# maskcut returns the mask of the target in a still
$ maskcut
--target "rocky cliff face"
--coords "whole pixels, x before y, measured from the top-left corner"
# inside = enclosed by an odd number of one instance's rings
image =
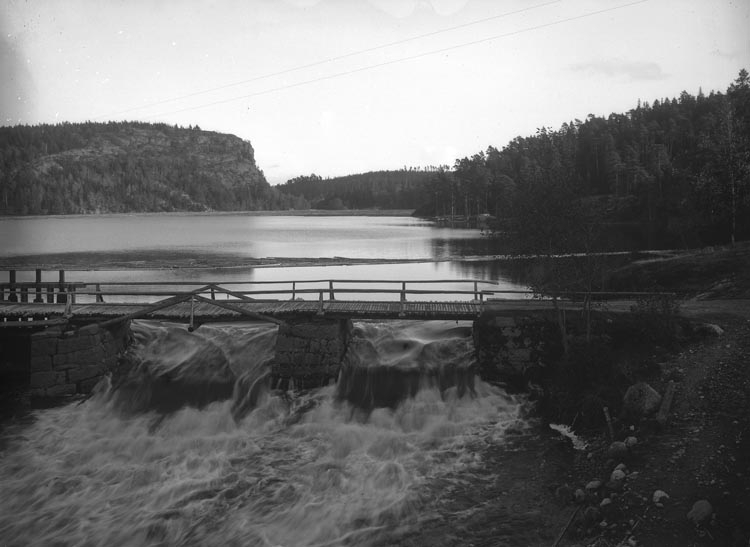
[[[277,208],[279,199],[278,192],[273,191],[256,165],[252,145],[235,136],[189,128],[132,122],[112,122],[0,128],[0,214],[46,214],[171,211],[251,210]]]

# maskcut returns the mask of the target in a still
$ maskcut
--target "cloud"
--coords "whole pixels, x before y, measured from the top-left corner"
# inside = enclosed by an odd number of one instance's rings
[[[726,52],[716,48],[709,53],[716,57],[723,59],[733,60],[740,56],[735,52]]]
[[[597,75],[609,77],[625,77],[635,81],[646,80],[662,80],[667,78],[667,76],[658,64],[653,62],[633,61],[626,61],[611,59],[609,60],[597,60],[570,65],[570,70],[577,72],[583,72],[593,75]]]

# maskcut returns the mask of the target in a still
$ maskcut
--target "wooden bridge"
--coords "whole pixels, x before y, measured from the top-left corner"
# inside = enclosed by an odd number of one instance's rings
[[[88,392],[105,373],[112,371],[130,340],[130,319],[151,319],[186,323],[191,331],[204,323],[256,320],[278,324],[271,374],[277,379],[308,386],[325,385],[337,376],[353,330],[353,319],[471,320],[476,351],[506,356],[510,362],[529,360],[531,338],[522,335],[526,316],[555,309],[591,310],[592,294],[571,293],[551,299],[538,299],[529,291],[501,290],[495,282],[484,280],[319,280],[204,282],[189,281],[167,282],[134,281],[98,283],[66,281],[62,271],[56,282],[42,282],[39,270],[34,281],[20,281],[13,275],[0,285],[0,344],[7,355],[0,369],[14,362],[18,373],[27,380],[34,395],[48,397]],[[606,301],[607,311],[628,311],[637,293],[629,293],[629,300]],[[596,299],[622,298],[623,294],[597,293]],[[505,345],[501,350],[495,347],[500,340]]]
[[[60,282],[12,282],[0,284],[0,327],[28,327],[72,321],[112,323],[129,319],[146,318],[187,322],[191,324],[252,319],[278,322],[297,316],[318,316],[369,319],[474,319],[481,313],[488,300],[497,296],[496,283],[484,280],[303,280],[208,282],[113,282],[105,283],[65,282],[62,273]],[[526,291],[501,291],[515,295],[520,302],[526,301],[531,294]]]
[[[340,279],[211,282],[177,281],[70,282],[65,280],[65,273],[60,270],[58,282],[42,282],[41,270],[36,270],[36,281],[18,282],[14,271],[10,273],[8,283],[0,283],[0,328],[41,327],[52,324],[75,323],[100,323],[105,326],[132,319],[144,318],[188,323],[192,326],[210,322],[260,320],[282,323],[287,319],[308,316],[360,319],[471,320],[488,311],[494,315],[510,315],[551,309],[553,300],[536,298],[531,291],[501,290],[494,281],[473,279],[421,280],[347,280]],[[628,307],[641,293],[595,293],[596,299],[607,300],[609,308]],[[585,294],[568,293],[556,305],[580,311]]]

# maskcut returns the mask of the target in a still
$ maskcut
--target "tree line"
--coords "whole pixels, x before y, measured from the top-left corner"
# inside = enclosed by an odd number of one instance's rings
[[[697,93],[639,103],[631,111],[570,121],[557,129],[542,127],[533,136],[517,137],[501,148],[491,146],[449,166],[379,171],[326,179],[314,174],[294,178],[279,186],[271,187],[256,164],[251,144],[236,137],[199,129],[138,122],[80,123],[0,128],[0,214],[59,214],[101,212],[322,209],[414,209],[416,215],[426,217],[473,217],[491,214],[496,232],[504,233],[521,252],[559,252],[611,248],[686,247],[732,242],[750,237],[750,78],[744,68],[724,92]]]
[[[324,179],[316,174],[296,177],[279,186],[280,190],[289,195],[303,198],[310,203],[313,208],[333,210],[338,209],[416,209],[421,203],[423,189],[430,181],[434,173],[446,167],[406,168],[400,170],[376,171]]]
[[[707,95],[700,91],[696,97],[683,91],[678,98],[641,102],[627,113],[571,121],[556,129],[541,127],[533,136],[516,138],[500,149],[493,147],[456,161],[452,170],[443,170],[432,177],[424,189],[425,197],[416,214],[424,216],[491,214],[499,219],[500,227],[511,232],[522,250],[583,250],[596,232],[616,247],[624,238],[637,247],[670,246],[693,246],[732,242],[750,237],[750,80],[744,68],[725,93],[713,92]]]
[[[263,173],[255,164],[254,151],[250,143],[233,136],[201,130],[198,126],[188,128],[139,122],[99,122],[49,124],[0,128],[0,214],[58,214],[124,212],[263,210],[310,207],[306,200],[286,195],[268,184]]]

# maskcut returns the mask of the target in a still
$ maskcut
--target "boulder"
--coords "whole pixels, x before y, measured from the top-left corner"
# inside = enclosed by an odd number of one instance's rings
[[[623,414],[637,419],[641,419],[649,416],[657,412],[661,403],[661,395],[657,392],[648,384],[644,382],[639,382],[629,387],[626,392],[623,399]]]
[[[724,334],[724,330],[719,326],[715,324],[707,323],[703,323],[695,326],[694,328],[695,332],[701,335],[708,336],[721,336]]]
[[[586,524],[590,526],[598,522],[601,518],[601,512],[595,507],[590,507],[586,508],[583,515],[583,519]]]
[[[700,524],[708,520],[713,513],[713,508],[711,504],[708,500],[703,499],[695,502],[690,510],[687,514],[687,518],[696,525]]]
[[[662,490],[655,490],[652,496],[652,500],[654,504],[658,504],[660,507],[664,500],[665,500],[669,499],[669,495],[665,492]]]
[[[580,488],[577,488],[573,494],[574,500],[576,503],[580,504],[586,501],[586,494],[584,490]]]
[[[628,448],[625,443],[621,441],[615,441],[608,447],[607,453],[609,457],[616,460],[626,458],[629,454]]]
[[[602,487],[602,481],[595,479],[586,484],[586,487],[585,487],[587,491],[595,491]]]
[[[610,479],[611,481],[615,481],[620,482],[625,480],[626,476],[625,472],[623,470],[619,469],[615,469],[612,473]]]

